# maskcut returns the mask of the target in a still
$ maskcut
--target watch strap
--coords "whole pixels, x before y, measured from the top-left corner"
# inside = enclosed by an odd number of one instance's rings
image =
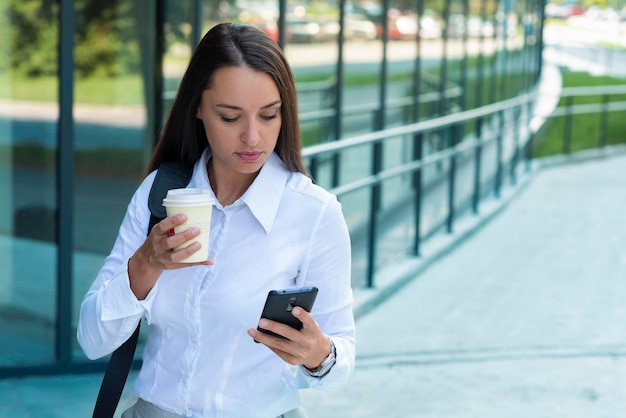
[[[321,363],[318,367],[314,369],[310,369],[304,366],[302,366],[306,374],[312,377],[321,378],[327,375],[335,364],[336,362],[336,348],[331,338],[329,338],[331,349],[329,354]]]

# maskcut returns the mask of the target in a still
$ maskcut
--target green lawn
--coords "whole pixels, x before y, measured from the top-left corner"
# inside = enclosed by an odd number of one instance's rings
[[[74,93],[75,101],[79,103],[108,105],[137,105],[143,102],[143,91],[142,82],[139,76],[128,75],[116,78],[89,78],[85,79],[79,78],[75,80]],[[29,78],[21,76],[10,76],[5,73],[0,75],[0,98],[21,101],[50,102],[58,102],[58,78],[53,76]]]
[[[76,103],[108,105],[143,105],[143,91],[142,80],[139,75],[127,75],[122,77],[112,78],[79,78],[75,80],[74,92]],[[58,78],[52,76],[28,78],[23,76],[0,73],[0,99],[10,99],[19,101],[58,102]],[[358,85],[377,84],[379,78],[378,74],[358,74],[347,74],[344,81],[344,85]],[[323,81],[327,81],[333,78],[333,73],[318,73],[296,76],[296,82],[301,83]],[[388,76],[389,81],[408,78],[411,74],[401,73],[393,73]]]
[[[569,148],[570,152],[574,152],[598,147],[601,143],[601,113],[583,114],[575,115],[571,120],[571,140]],[[566,149],[565,141],[567,129],[566,118],[562,116],[549,119],[537,134],[533,153],[534,157],[544,157],[563,153]],[[624,85],[626,80],[605,76],[593,76],[586,73],[576,72],[563,72],[563,87],[603,86],[612,85]],[[626,121],[621,112],[612,112],[607,115],[606,144],[626,143]],[[572,105],[602,103],[602,96],[582,96],[573,98]],[[610,97],[610,102],[626,101],[626,95],[614,95]],[[567,103],[562,97],[558,106],[563,106]]]

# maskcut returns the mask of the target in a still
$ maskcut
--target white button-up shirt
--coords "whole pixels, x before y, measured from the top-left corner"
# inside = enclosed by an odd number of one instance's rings
[[[134,384],[134,391],[137,396],[169,412],[188,417],[275,417],[298,406],[300,402],[298,388],[335,390],[343,386],[354,366],[355,348],[355,330],[352,308],[350,239],[339,203],[333,195],[315,185],[304,175],[287,171],[279,157],[272,154],[253,183],[239,200],[224,208],[217,200],[213,207],[208,255],[216,263],[212,266],[197,266],[164,271],[145,300],[138,301],[130,289],[127,267],[128,260],[145,239],[150,216],[148,198],[155,172],[146,177],[131,200],[113,248],[82,303],[77,334],[79,343],[88,357],[94,359],[110,354],[131,335],[141,318],[145,317],[148,324],[148,337],[143,354],[143,365]],[[320,289],[312,313],[324,333],[331,337],[336,347],[337,362],[328,375],[322,378],[309,377],[300,367],[290,366],[262,344],[255,343],[246,330],[257,325],[268,290],[316,285]],[[205,167],[210,154],[206,153],[195,165],[190,187],[211,189]]]

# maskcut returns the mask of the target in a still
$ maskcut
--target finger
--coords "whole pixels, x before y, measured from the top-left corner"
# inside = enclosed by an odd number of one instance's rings
[[[321,332],[318,324],[311,313],[300,307],[296,306],[292,311],[292,315],[293,315],[303,323],[302,331],[306,333],[314,333]]]
[[[167,269],[175,269],[193,266],[198,266],[203,265],[208,266],[214,264],[214,259],[207,259],[203,261],[195,262],[189,262],[183,261],[193,254],[198,251],[203,251],[201,244],[197,242],[195,242],[184,248],[177,250],[167,252],[163,257],[167,257],[167,261],[165,263]]]
[[[251,328],[247,331],[249,336],[253,338],[256,343],[264,344],[268,348],[287,363],[294,365],[301,364],[303,356],[298,345],[291,341],[283,338],[273,336],[262,332],[257,329]]]
[[[192,262],[194,263],[186,262],[176,262],[166,263],[164,264],[164,268],[168,270],[172,270],[189,267],[194,266],[202,266],[200,265],[209,266],[214,265],[214,261],[210,259],[200,262]]]
[[[186,259],[201,249],[201,244],[198,242],[192,242],[183,248],[175,250],[170,253],[171,261],[175,263],[179,263]],[[180,244],[184,244],[187,240],[182,240],[184,241]],[[175,242],[174,245],[178,245]]]
[[[307,311],[299,306],[295,306],[291,311],[292,315],[299,319],[303,324],[309,324],[315,323],[315,320],[311,314]]]
[[[177,226],[184,224],[187,220],[187,216],[183,213],[180,213],[175,215],[165,218],[156,224],[154,228],[158,228],[162,233],[168,233],[169,231]]]
[[[288,325],[275,321],[266,318],[262,318],[259,322],[258,327],[264,330],[270,331],[285,338],[285,339],[293,341],[298,339],[298,330],[295,329]]]
[[[178,233],[172,234],[166,239],[167,249],[172,249],[182,245],[200,235],[201,231],[198,227],[191,227]],[[190,248],[191,252],[187,254],[185,258],[201,248],[197,246]],[[192,245],[188,245],[184,248],[188,248]],[[200,245],[199,243],[196,244]]]

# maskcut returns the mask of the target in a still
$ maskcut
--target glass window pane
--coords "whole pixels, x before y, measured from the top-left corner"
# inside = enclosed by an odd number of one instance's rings
[[[195,20],[193,14],[192,2],[182,2],[175,0],[170,0],[165,3],[165,17],[166,23],[164,27],[165,49],[163,57],[163,71],[164,81],[163,104],[163,124],[166,119],[176,94],[181,79],[186,69],[191,56],[192,50],[195,46],[195,42],[193,38],[192,22]],[[205,4],[203,10],[205,12],[216,10],[216,5],[210,6]],[[208,28],[199,28],[199,34],[200,38],[203,36]]]
[[[58,10],[53,2],[30,1],[27,8],[23,2],[2,2],[0,6],[0,38],[6,41],[0,42],[0,266],[0,367],[49,363],[54,361],[55,313],[55,290],[57,247],[55,243],[56,189],[56,174],[55,159],[58,110],[57,99],[57,26]]]
[[[75,121],[74,139],[75,173],[74,182],[73,327],[77,324],[81,301],[111,249],[128,204],[142,177],[155,138],[154,113],[154,40],[152,31],[155,10],[152,1],[132,2],[96,2],[88,9],[77,11],[77,20],[74,117]],[[84,355],[74,340],[76,357],[84,360]]]

